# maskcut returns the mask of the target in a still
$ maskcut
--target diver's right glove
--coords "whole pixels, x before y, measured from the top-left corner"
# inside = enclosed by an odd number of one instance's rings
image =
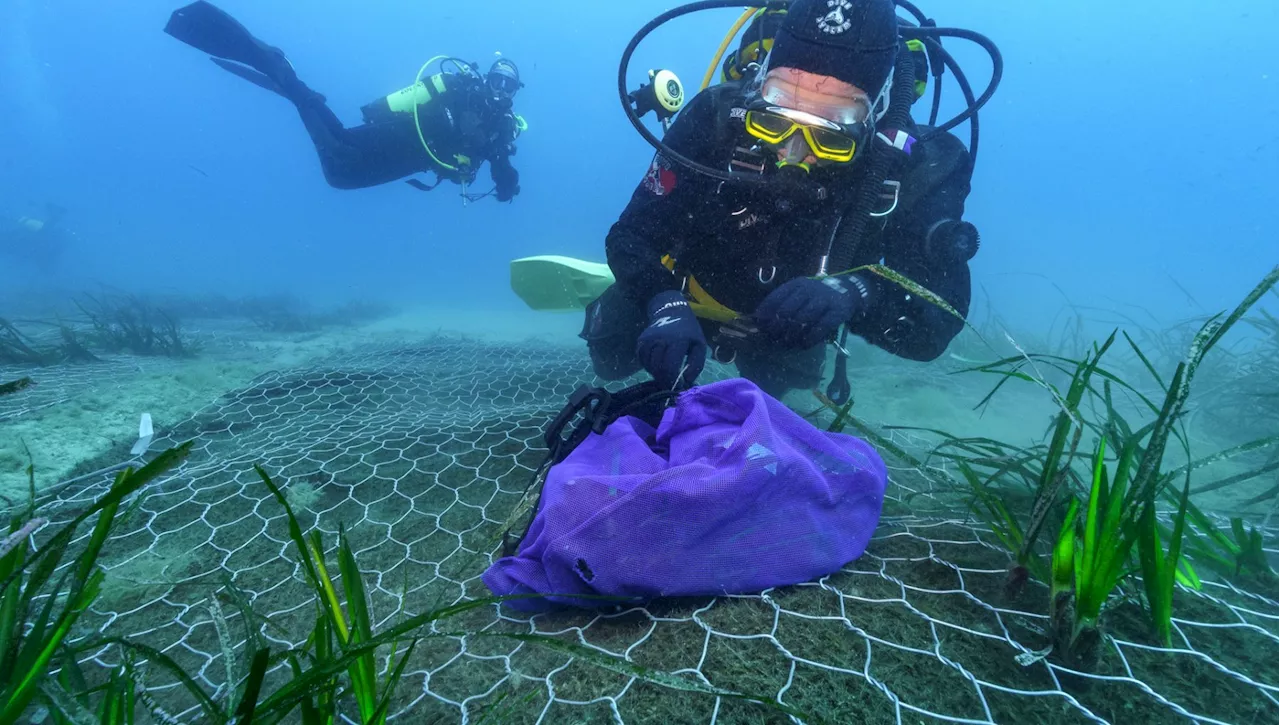
[[[801,277],[784,283],[769,293],[756,309],[753,317],[761,332],[782,349],[793,350],[810,349],[835,336],[841,325],[850,321],[856,313],[865,309],[869,295],[867,285],[856,274],[826,276],[821,278]]]
[[[662,387],[691,386],[702,371],[706,361],[707,345],[703,330],[683,294],[678,291],[666,291],[655,296],[648,304],[649,325],[640,335],[637,347],[637,355],[642,365]]]

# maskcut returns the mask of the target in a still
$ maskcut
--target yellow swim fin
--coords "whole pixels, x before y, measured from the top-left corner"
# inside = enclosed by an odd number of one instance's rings
[[[534,311],[566,311],[583,309],[602,294],[614,281],[614,276],[607,264],[591,262],[555,255],[544,255],[513,260],[510,264],[510,281],[512,290]]]

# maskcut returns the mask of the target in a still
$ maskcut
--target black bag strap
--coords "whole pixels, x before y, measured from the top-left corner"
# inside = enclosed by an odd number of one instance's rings
[[[572,394],[568,403],[549,424],[544,432],[544,441],[552,464],[562,461],[591,433],[599,434],[620,417],[630,415],[639,418],[656,427],[667,404],[679,394],[679,390],[664,390],[656,382],[651,380],[613,393],[602,387],[581,386]],[[566,436],[565,428],[581,414],[581,419]]]
[[[550,468],[564,460],[591,434],[601,434],[610,425],[621,417],[629,415],[641,419],[652,427],[657,427],[666,408],[682,391],[661,388],[656,381],[651,380],[614,392],[602,387],[580,386],[571,396],[564,408],[553,418],[544,431],[544,441],[548,451],[547,456],[535,471],[525,489],[526,496],[530,488],[543,482]],[[542,490],[540,490],[519,538],[512,539],[510,528],[503,533],[502,556],[510,556],[515,552],[541,507]],[[566,436],[565,429],[577,420]]]

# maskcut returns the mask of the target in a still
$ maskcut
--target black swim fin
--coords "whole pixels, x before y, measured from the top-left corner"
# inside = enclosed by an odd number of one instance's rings
[[[269,47],[259,41],[241,24],[228,14],[204,0],[199,0],[173,12],[163,32],[189,45],[210,55],[258,68],[269,61]]]
[[[174,11],[164,29],[167,34],[197,49],[209,54],[221,67],[266,89],[290,99],[305,99],[314,93],[299,80],[292,66],[282,51],[257,39],[241,24],[231,16],[204,0],[198,1]],[[242,66],[247,66],[258,73],[253,73]]]
[[[227,71],[291,101],[299,107],[317,102],[324,104],[324,97],[311,89],[299,79],[290,62],[282,51],[257,39],[241,24],[231,16],[204,0],[199,0],[174,11],[164,29],[167,34],[212,56],[211,60]]]

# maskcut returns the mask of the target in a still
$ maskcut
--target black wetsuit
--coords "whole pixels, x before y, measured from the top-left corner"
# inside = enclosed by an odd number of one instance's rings
[[[849,225],[839,225],[838,210],[847,208],[858,183],[859,166],[845,169],[818,168],[812,172],[834,196],[815,208],[778,211],[775,197],[721,182],[657,156],[606,239],[607,261],[617,280],[587,311],[582,337],[587,341],[598,376],[615,380],[637,372],[636,340],[647,323],[645,306],[659,292],[682,289],[687,272],[715,301],[735,311],[749,315],[768,294],[789,279],[818,274],[831,239]],[[951,253],[931,232],[960,223],[973,166],[967,151],[956,137],[944,134],[924,143],[916,143],[905,166],[895,175],[902,185],[901,197],[892,214],[872,220],[863,239],[855,245],[854,266],[880,262],[935,292],[966,316],[970,300],[969,255]],[[867,309],[849,331],[898,356],[921,361],[937,358],[964,325],[959,319],[875,275],[864,274],[870,290]],[[723,84],[696,95],[667,133],[664,141],[675,151],[713,168],[727,168],[736,148],[753,144],[743,125],[744,100],[739,84]],[[774,394],[793,388],[812,387],[820,381],[825,345],[802,351],[743,350],[736,357],[740,372]],[[664,254],[677,259],[677,275],[660,262]],[[704,330],[711,341],[716,325],[703,321]],[[923,129],[910,129],[917,138]]]
[[[327,182],[338,189],[368,188],[427,171],[457,183],[474,183],[475,171],[487,160],[498,201],[508,201],[519,193],[519,175],[509,159],[516,152],[514,142],[519,132],[510,104],[493,100],[481,80],[456,74],[440,74],[424,81],[429,87],[445,89],[419,102],[417,122],[411,109],[393,111],[385,97],[362,107],[364,124],[347,129],[317,93],[294,94],[293,100],[315,145]],[[435,158],[428,154],[419,135],[418,124]],[[459,154],[471,160],[464,168],[456,161]],[[442,166],[436,160],[460,168],[456,171]]]

